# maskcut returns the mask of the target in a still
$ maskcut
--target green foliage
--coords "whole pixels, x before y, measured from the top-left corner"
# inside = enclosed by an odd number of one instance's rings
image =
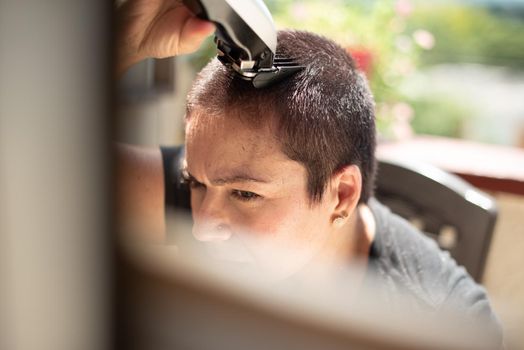
[[[524,22],[517,17],[499,15],[484,8],[453,4],[440,5],[436,4],[421,4],[413,14],[408,24],[409,28],[413,29],[422,26],[432,32],[436,39],[436,44],[433,50],[425,52],[422,56],[422,60],[425,65],[447,62],[470,62],[503,66],[507,66],[524,70]]]
[[[323,35],[334,40],[351,51],[365,51],[371,55],[371,68],[367,75],[377,104],[377,119],[379,130],[384,130],[390,127],[394,117],[389,111],[388,105],[393,105],[403,99],[397,88],[409,74],[414,71],[421,48],[414,44],[411,34],[406,31],[406,16],[398,15],[395,10],[395,1],[358,1],[326,0],[322,1],[308,0],[297,1],[286,0],[269,2],[275,21],[279,28],[290,28],[307,30]]]
[[[471,117],[471,111],[464,106],[458,103],[448,96],[427,96],[422,96],[415,100],[409,101],[414,110],[414,117],[411,121],[411,125],[416,134],[427,134],[451,137],[460,137],[462,132],[463,125],[466,120]]]

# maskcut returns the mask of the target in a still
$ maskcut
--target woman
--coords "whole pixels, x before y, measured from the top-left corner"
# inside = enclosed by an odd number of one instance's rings
[[[283,31],[279,33],[277,53],[294,59],[306,68],[281,82],[265,89],[256,89],[216,60],[209,63],[198,76],[188,97],[186,120],[186,159],[185,178],[191,189],[191,208],[194,222],[193,235],[221,259],[248,262],[271,272],[282,280],[320,264],[337,264],[355,261],[362,263],[361,277],[378,274],[386,300],[398,293],[408,293],[420,308],[434,311],[449,307],[457,308],[469,315],[484,317],[499,331],[485,293],[446,253],[441,252],[434,243],[372,198],[375,172],[375,140],[374,103],[365,79],[355,68],[353,61],[343,49],[328,39],[306,32]],[[189,43],[199,43],[213,27],[193,17],[182,7],[171,7],[161,2],[147,2],[134,1],[126,10],[131,21],[124,27],[119,71],[138,59],[149,56],[163,57],[188,51]],[[149,234],[148,238],[162,240],[164,235],[164,184],[171,176],[163,177],[162,153],[158,150],[144,152],[123,147],[119,179],[123,218],[138,232]]]

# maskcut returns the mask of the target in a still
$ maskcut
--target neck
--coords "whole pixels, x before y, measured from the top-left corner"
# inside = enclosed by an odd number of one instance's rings
[[[365,257],[367,262],[369,250],[374,239],[376,231],[376,224],[374,216],[370,208],[365,204],[360,204],[357,208],[356,212],[358,213],[353,233],[357,241],[355,245],[354,255],[356,256]]]
[[[329,238],[321,254],[323,261],[331,263],[345,265],[349,263],[361,264],[366,265],[370,247],[375,235],[375,219],[369,207],[365,204],[360,204],[353,212],[347,221],[345,225],[339,228],[334,228],[329,234]]]
[[[341,276],[349,276],[346,274],[340,275],[341,272],[348,272],[351,277],[351,290],[346,290],[348,298],[352,298],[357,293],[366,274],[370,247],[375,235],[375,220],[371,211],[367,205],[361,203],[349,218],[344,226],[329,232],[329,238],[324,247],[315,260],[317,262],[308,267],[306,277],[316,281],[324,279],[328,281],[332,278],[338,278]],[[320,262],[320,266],[316,264]]]

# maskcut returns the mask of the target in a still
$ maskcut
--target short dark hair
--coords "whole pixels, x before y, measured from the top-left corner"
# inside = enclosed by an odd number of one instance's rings
[[[253,128],[276,120],[276,133],[284,154],[305,166],[308,176],[308,194],[313,202],[320,201],[331,176],[345,166],[355,164],[360,168],[363,181],[360,203],[366,202],[373,195],[375,170],[375,132],[374,103],[365,77],[358,71],[352,58],[344,49],[329,39],[309,32],[284,30],[278,33],[277,53],[282,56],[291,57],[298,63],[305,66],[303,70],[280,82],[263,89],[255,89],[250,82],[242,80],[233,71],[214,59],[199,73],[188,96],[187,105],[187,118],[196,109],[203,109],[207,116],[226,114],[247,120]]]

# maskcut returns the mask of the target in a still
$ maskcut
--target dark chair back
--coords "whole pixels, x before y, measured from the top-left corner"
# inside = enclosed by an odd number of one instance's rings
[[[423,232],[436,240],[441,248],[447,250],[459,265],[463,265],[469,273],[477,282],[481,280],[497,215],[497,207],[493,198],[477,189],[458,177],[429,164],[406,161],[380,159],[378,163],[378,168],[376,194],[377,199],[387,206],[395,213],[406,219],[416,226]]]

